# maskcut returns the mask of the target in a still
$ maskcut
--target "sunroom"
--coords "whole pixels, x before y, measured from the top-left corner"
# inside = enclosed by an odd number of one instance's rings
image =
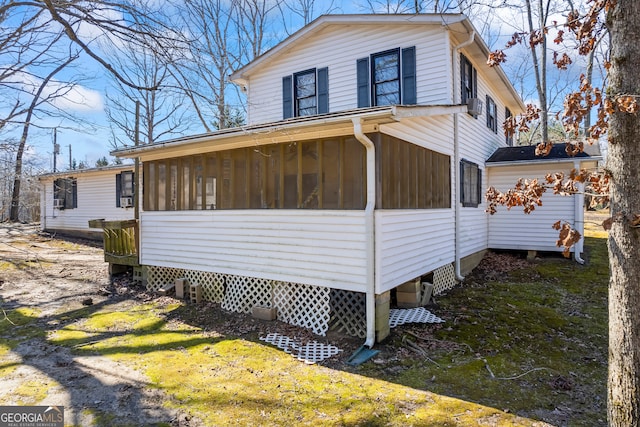
[[[439,137],[428,131],[440,120],[451,121],[451,115],[466,110],[466,106],[450,107],[378,107],[222,131],[211,134],[145,146],[122,148],[113,153],[121,157],[138,157],[143,163],[143,189],[140,219],[140,263],[148,268],[148,287],[153,290],[180,277],[202,285],[205,299],[220,303],[223,309],[249,313],[254,306],[276,307],[279,320],[306,327],[323,336],[332,325],[352,335],[364,337],[373,345],[376,298],[384,300],[384,294],[401,284],[454,262],[454,218],[452,206],[452,150],[442,152],[428,147],[453,146],[451,134],[438,135],[448,141],[431,144],[430,139]],[[411,143],[394,136],[402,127],[422,127],[423,143]]]

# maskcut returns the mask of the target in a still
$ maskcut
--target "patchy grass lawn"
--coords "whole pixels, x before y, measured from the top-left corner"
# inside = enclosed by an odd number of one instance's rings
[[[586,237],[586,265],[580,265],[554,255],[538,258],[530,267],[514,269],[487,281],[488,271],[468,277],[464,287],[458,287],[437,300],[436,312],[448,321],[433,331],[408,326],[393,337],[393,344],[398,347],[404,346],[414,353],[414,357],[401,361],[402,369],[371,365],[365,368],[370,376],[378,377],[417,389],[421,389],[501,409],[533,419],[544,420],[555,425],[588,426],[606,426],[607,330],[607,303],[608,265],[605,238]],[[511,255],[502,255],[496,262],[509,264]]]
[[[223,321],[198,322],[203,308],[164,298],[149,301],[125,300],[99,306],[59,310],[46,324],[53,325],[45,334],[40,326],[37,310],[18,309],[8,313],[14,324],[0,319],[0,383],[20,362],[10,357],[11,350],[22,341],[35,338],[70,350],[76,357],[104,356],[146,374],[150,387],[163,392],[165,408],[182,408],[192,415],[191,426],[274,425],[369,426],[606,426],[607,298],[608,271],[605,239],[590,237],[586,239],[585,266],[555,256],[543,256],[530,264],[510,254],[497,254],[495,269],[488,263],[467,278],[464,284],[439,297],[430,310],[447,321],[438,325],[407,325],[394,329],[390,338],[378,347],[382,353],[356,369],[337,361],[309,366],[257,339],[257,333],[231,333]],[[49,387],[57,385],[53,382],[37,384],[27,382],[18,389],[24,403],[40,402]],[[122,425],[116,414],[94,408],[86,408],[96,426]]]

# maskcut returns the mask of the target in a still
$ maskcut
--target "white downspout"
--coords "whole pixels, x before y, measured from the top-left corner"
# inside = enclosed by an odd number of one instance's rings
[[[461,259],[460,252],[460,197],[460,157],[458,112],[453,116],[454,124],[454,172],[455,206],[454,210],[455,214],[455,260],[454,264],[456,280],[461,281],[465,279],[460,270]],[[452,56],[452,74],[454,77],[453,87],[454,105],[460,104],[460,93],[461,89],[459,86],[460,79],[455,77],[457,75],[453,72],[456,68],[456,60],[458,56],[458,51],[462,48],[472,43],[475,38],[475,31],[471,31],[469,39],[459,44],[453,48]]]
[[[367,189],[365,213],[366,241],[366,257],[367,261],[366,272],[367,287],[366,294],[366,337],[365,346],[372,348],[375,342],[375,239],[375,225],[374,221],[375,199],[376,190],[375,185],[375,147],[373,143],[362,131],[362,119],[357,117],[352,119],[354,130],[354,136],[366,149],[366,169],[367,173],[366,180]]]
[[[574,196],[574,227],[581,232],[582,238],[574,246],[574,260],[580,264],[584,264],[585,260],[581,258],[581,253],[583,252],[584,240],[584,183],[578,183],[578,192]],[[580,170],[580,163],[578,160],[574,160],[574,167],[576,170]]]

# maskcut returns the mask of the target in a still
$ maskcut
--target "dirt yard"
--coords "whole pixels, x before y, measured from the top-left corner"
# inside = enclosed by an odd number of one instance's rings
[[[278,322],[260,321],[249,316],[227,313],[211,303],[189,304],[148,293],[124,275],[110,283],[101,247],[94,243],[42,235],[34,225],[0,225],[0,405],[64,405],[66,426],[158,425],[169,426],[250,425],[494,426],[501,425],[526,426],[605,425],[606,392],[606,248],[601,238],[587,241],[587,267],[556,257],[540,258],[532,264],[510,254],[491,254],[464,283],[428,307],[447,321],[437,325],[407,325],[394,329],[374,359],[356,368],[346,365],[345,361],[363,341],[331,333],[325,340],[343,350],[340,354],[310,367],[258,339],[273,330],[303,341],[319,338],[304,330]]]
[[[39,235],[35,226],[1,224],[0,229],[0,306],[3,310],[2,317],[13,323],[12,328],[34,328],[33,337],[12,347],[11,353],[3,358],[0,367],[5,369],[15,365],[15,369],[1,377],[0,402],[5,405],[41,404],[65,406],[65,423],[80,426],[93,425],[95,407],[102,412],[116,414],[132,425],[148,425],[162,422],[174,425],[201,425],[195,420],[191,420],[188,414],[168,410],[163,407],[164,394],[155,388],[148,387],[145,375],[100,355],[84,356],[73,355],[70,348],[51,344],[46,338],[54,331],[75,320],[70,314],[89,306],[97,308],[105,304],[121,304],[124,311],[131,302],[127,297],[128,290],[110,284],[101,248],[86,241],[58,240]],[[37,316],[35,323],[26,323],[14,314],[19,309],[20,314]]]

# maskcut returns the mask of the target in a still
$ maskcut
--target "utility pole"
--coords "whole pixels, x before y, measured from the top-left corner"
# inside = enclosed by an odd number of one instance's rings
[[[56,171],[57,165],[57,155],[60,154],[60,147],[58,143],[57,145],[57,128],[54,128],[53,141],[53,170],[54,174],[57,170]]]
[[[70,144],[68,145],[69,157],[69,170],[71,170],[73,169],[72,156],[72,148]]]

